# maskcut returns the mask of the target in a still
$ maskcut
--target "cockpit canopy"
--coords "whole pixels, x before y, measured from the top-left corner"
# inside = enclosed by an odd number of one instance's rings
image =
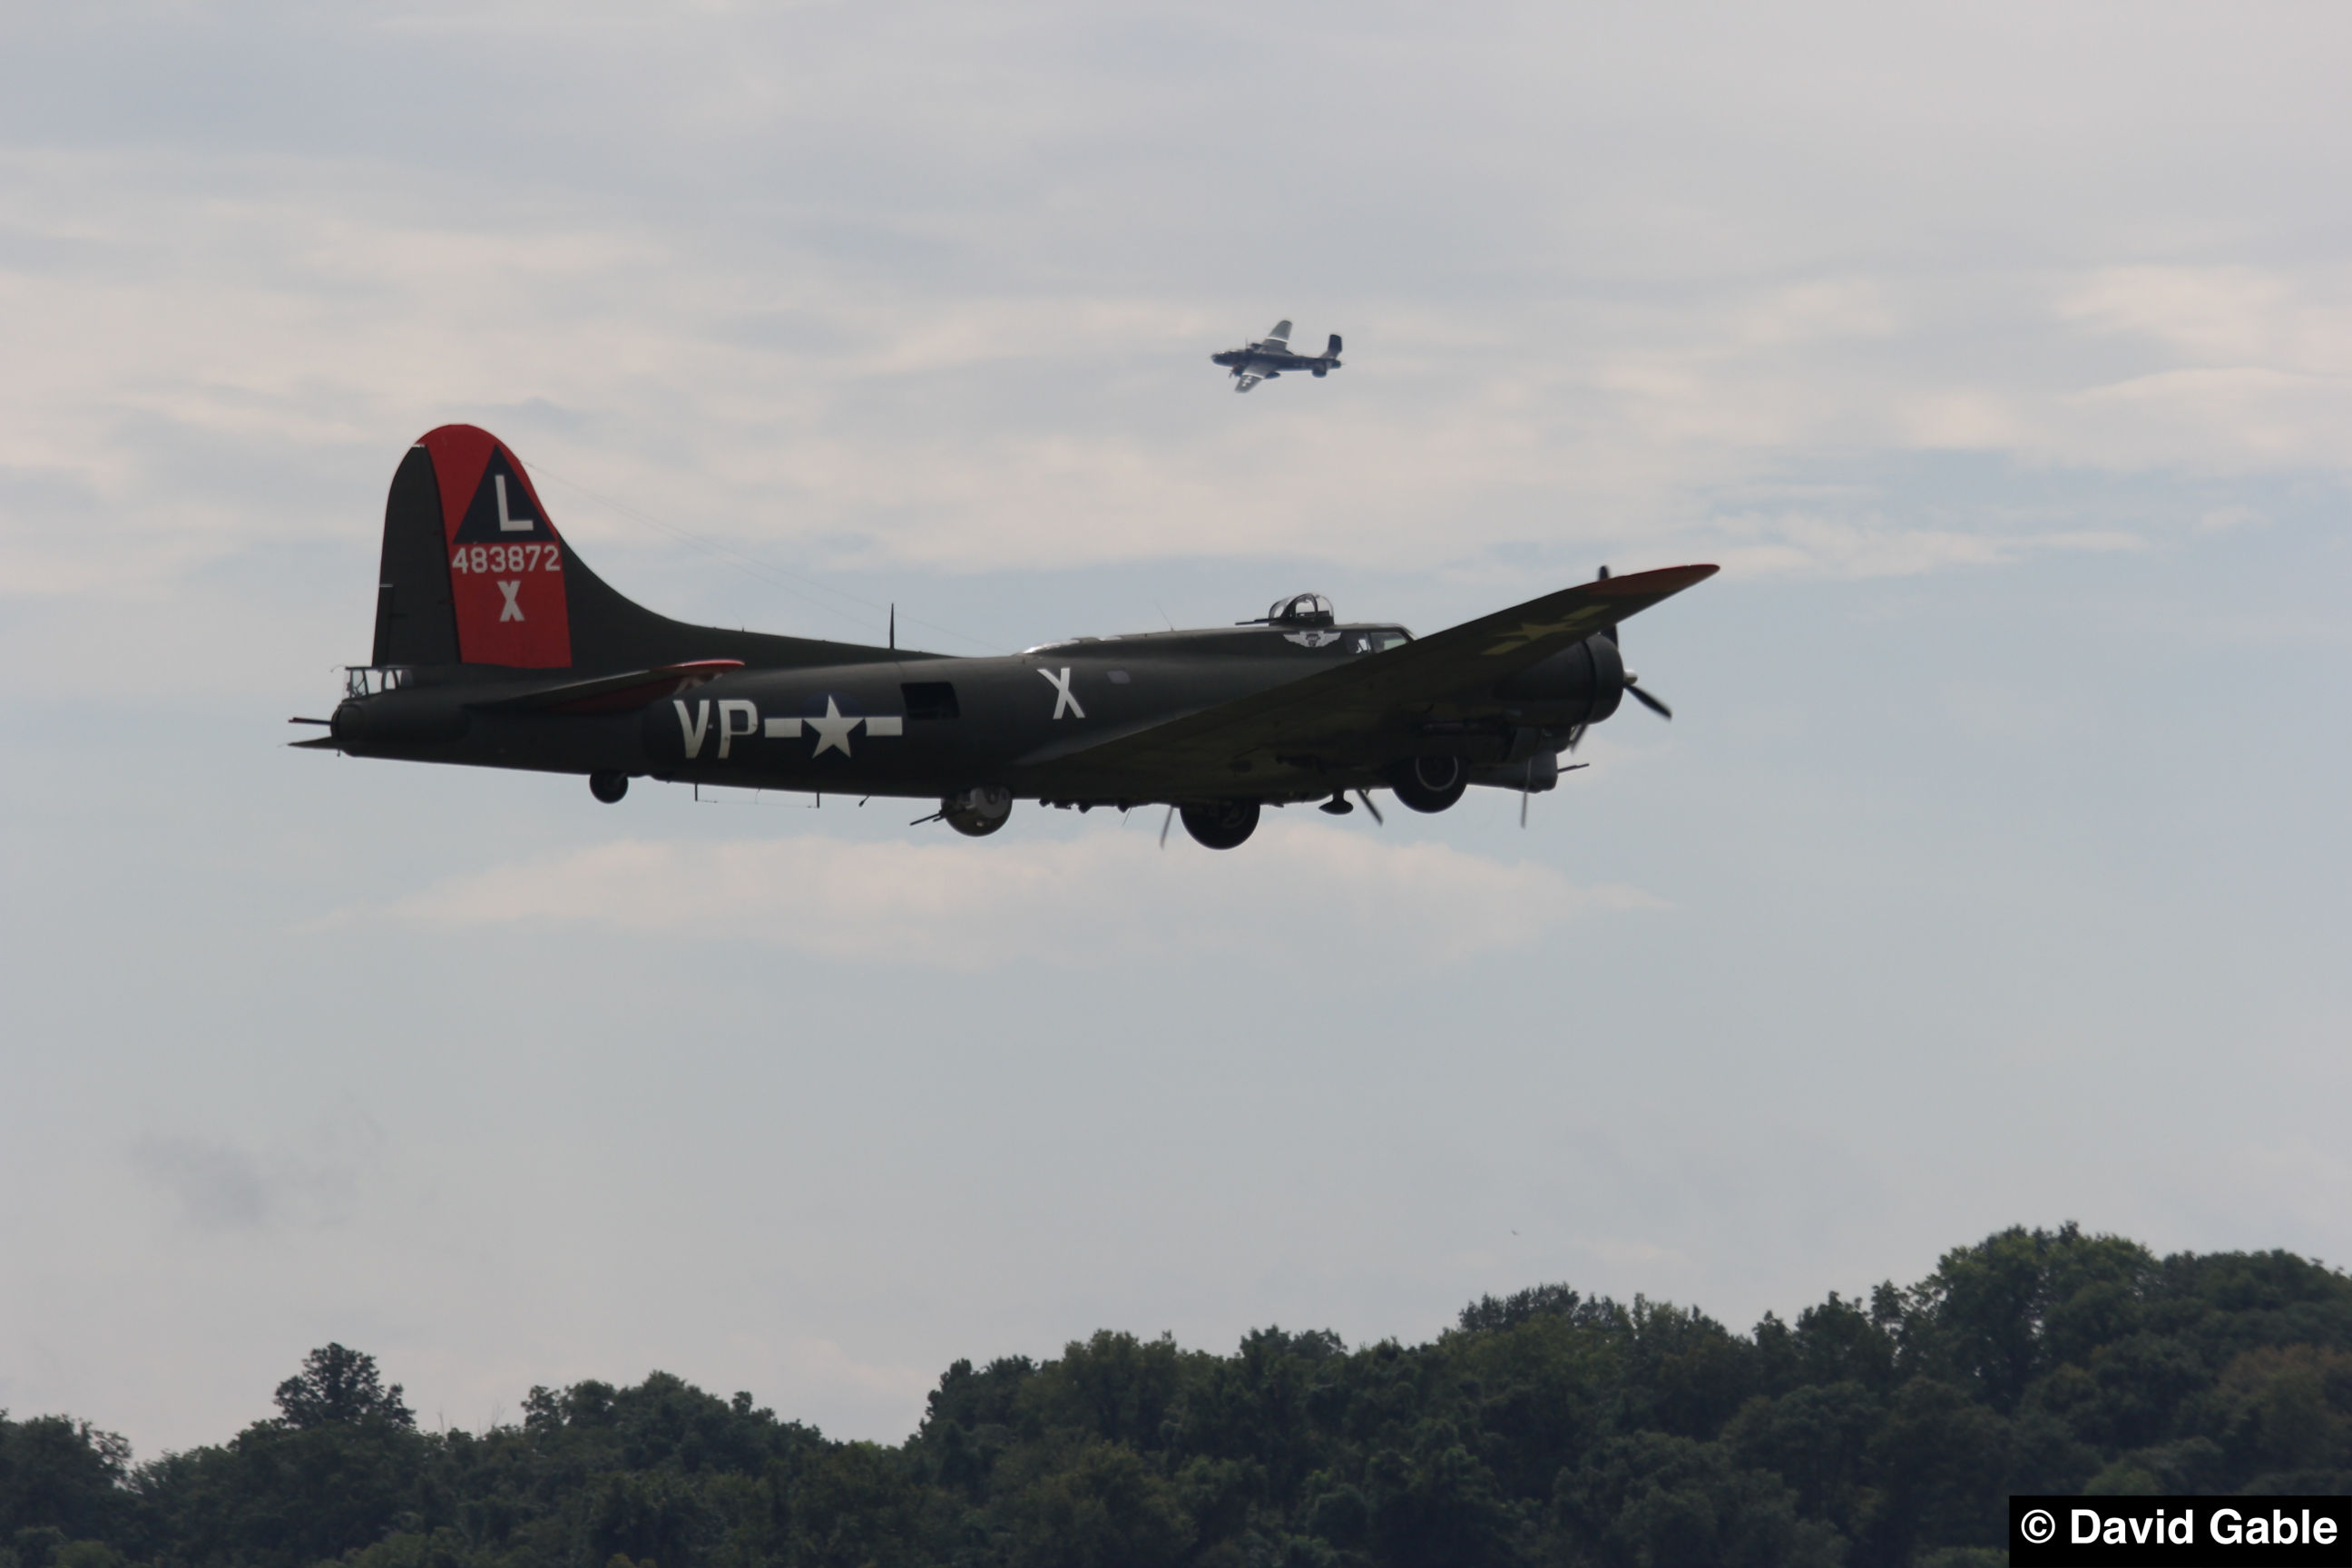
[[[1328,626],[1335,624],[1336,616],[1331,602],[1323,595],[1313,593],[1300,593],[1276,601],[1269,610],[1266,619],[1270,624],[1286,626]]]

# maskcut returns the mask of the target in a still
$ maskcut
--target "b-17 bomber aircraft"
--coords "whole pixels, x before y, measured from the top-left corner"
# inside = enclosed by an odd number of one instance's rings
[[[970,658],[688,625],[639,607],[596,577],[555,530],[521,463],[488,431],[458,424],[431,430],[404,458],[386,503],[372,663],[348,668],[344,699],[320,737],[295,744],[357,756],[584,774],[596,799],[618,803],[634,779],[938,802],[932,819],[975,837],[998,831],[1017,799],[1068,807],[1170,805],[1201,845],[1231,849],[1250,837],[1265,806],[1313,802],[1339,816],[1381,787],[1421,813],[1448,809],[1473,783],[1523,792],[1551,790],[1564,749],[1633,695],[1666,715],[1622,662],[1617,623],[1713,574],[1709,564],[1601,577],[1420,638],[1396,624],[1340,622],[1321,595],[1291,595],[1257,618],[1225,627],[1068,639],[1003,657]]]
[[[1212,363],[1229,368],[1235,382],[1235,393],[1246,393],[1262,381],[1274,379],[1286,371],[1307,370],[1316,378],[1325,377],[1330,370],[1341,367],[1342,339],[1339,333],[1330,334],[1323,355],[1294,353],[1287,343],[1293,322],[1286,320],[1277,322],[1266,338],[1246,343],[1243,348],[1213,353]]]

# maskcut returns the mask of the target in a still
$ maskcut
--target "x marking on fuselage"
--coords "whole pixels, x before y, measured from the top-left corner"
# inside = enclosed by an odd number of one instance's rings
[[[1072,689],[1072,670],[1066,667],[1057,672],[1042,668],[1037,671],[1056,691],[1056,700],[1052,718],[1056,721],[1063,717],[1066,710],[1083,720],[1087,715]]]

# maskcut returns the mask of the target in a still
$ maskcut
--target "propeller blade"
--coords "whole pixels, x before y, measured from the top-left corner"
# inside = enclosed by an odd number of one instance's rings
[[[1384,826],[1384,818],[1367,791],[1360,788],[1357,792],[1358,796],[1378,825]]]
[[[1176,810],[1175,805],[1171,804],[1168,809],[1159,838],[1159,847],[1164,851]]]
[[[1519,825],[1524,831],[1528,826],[1528,800],[1531,788],[1532,772],[1532,758],[1526,764],[1526,769],[1521,795],[1519,816]]]
[[[1673,717],[1672,710],[1666,703],[1640,688],[1629,675],[1626,683],[1626,690],[1639,701],[1663,718],[1671,721]]]

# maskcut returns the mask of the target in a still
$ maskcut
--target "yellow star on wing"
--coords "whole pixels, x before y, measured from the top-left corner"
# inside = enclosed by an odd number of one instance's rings
[[[1589,611],[1576,611],[1557,620],[1546,622],[1522,621],[1517,629],[1504,634],[1501,639],[1485,650],[1486,656],[1491,657],[1509,653],[1548,638],[1581,630],[1592,617]]]

